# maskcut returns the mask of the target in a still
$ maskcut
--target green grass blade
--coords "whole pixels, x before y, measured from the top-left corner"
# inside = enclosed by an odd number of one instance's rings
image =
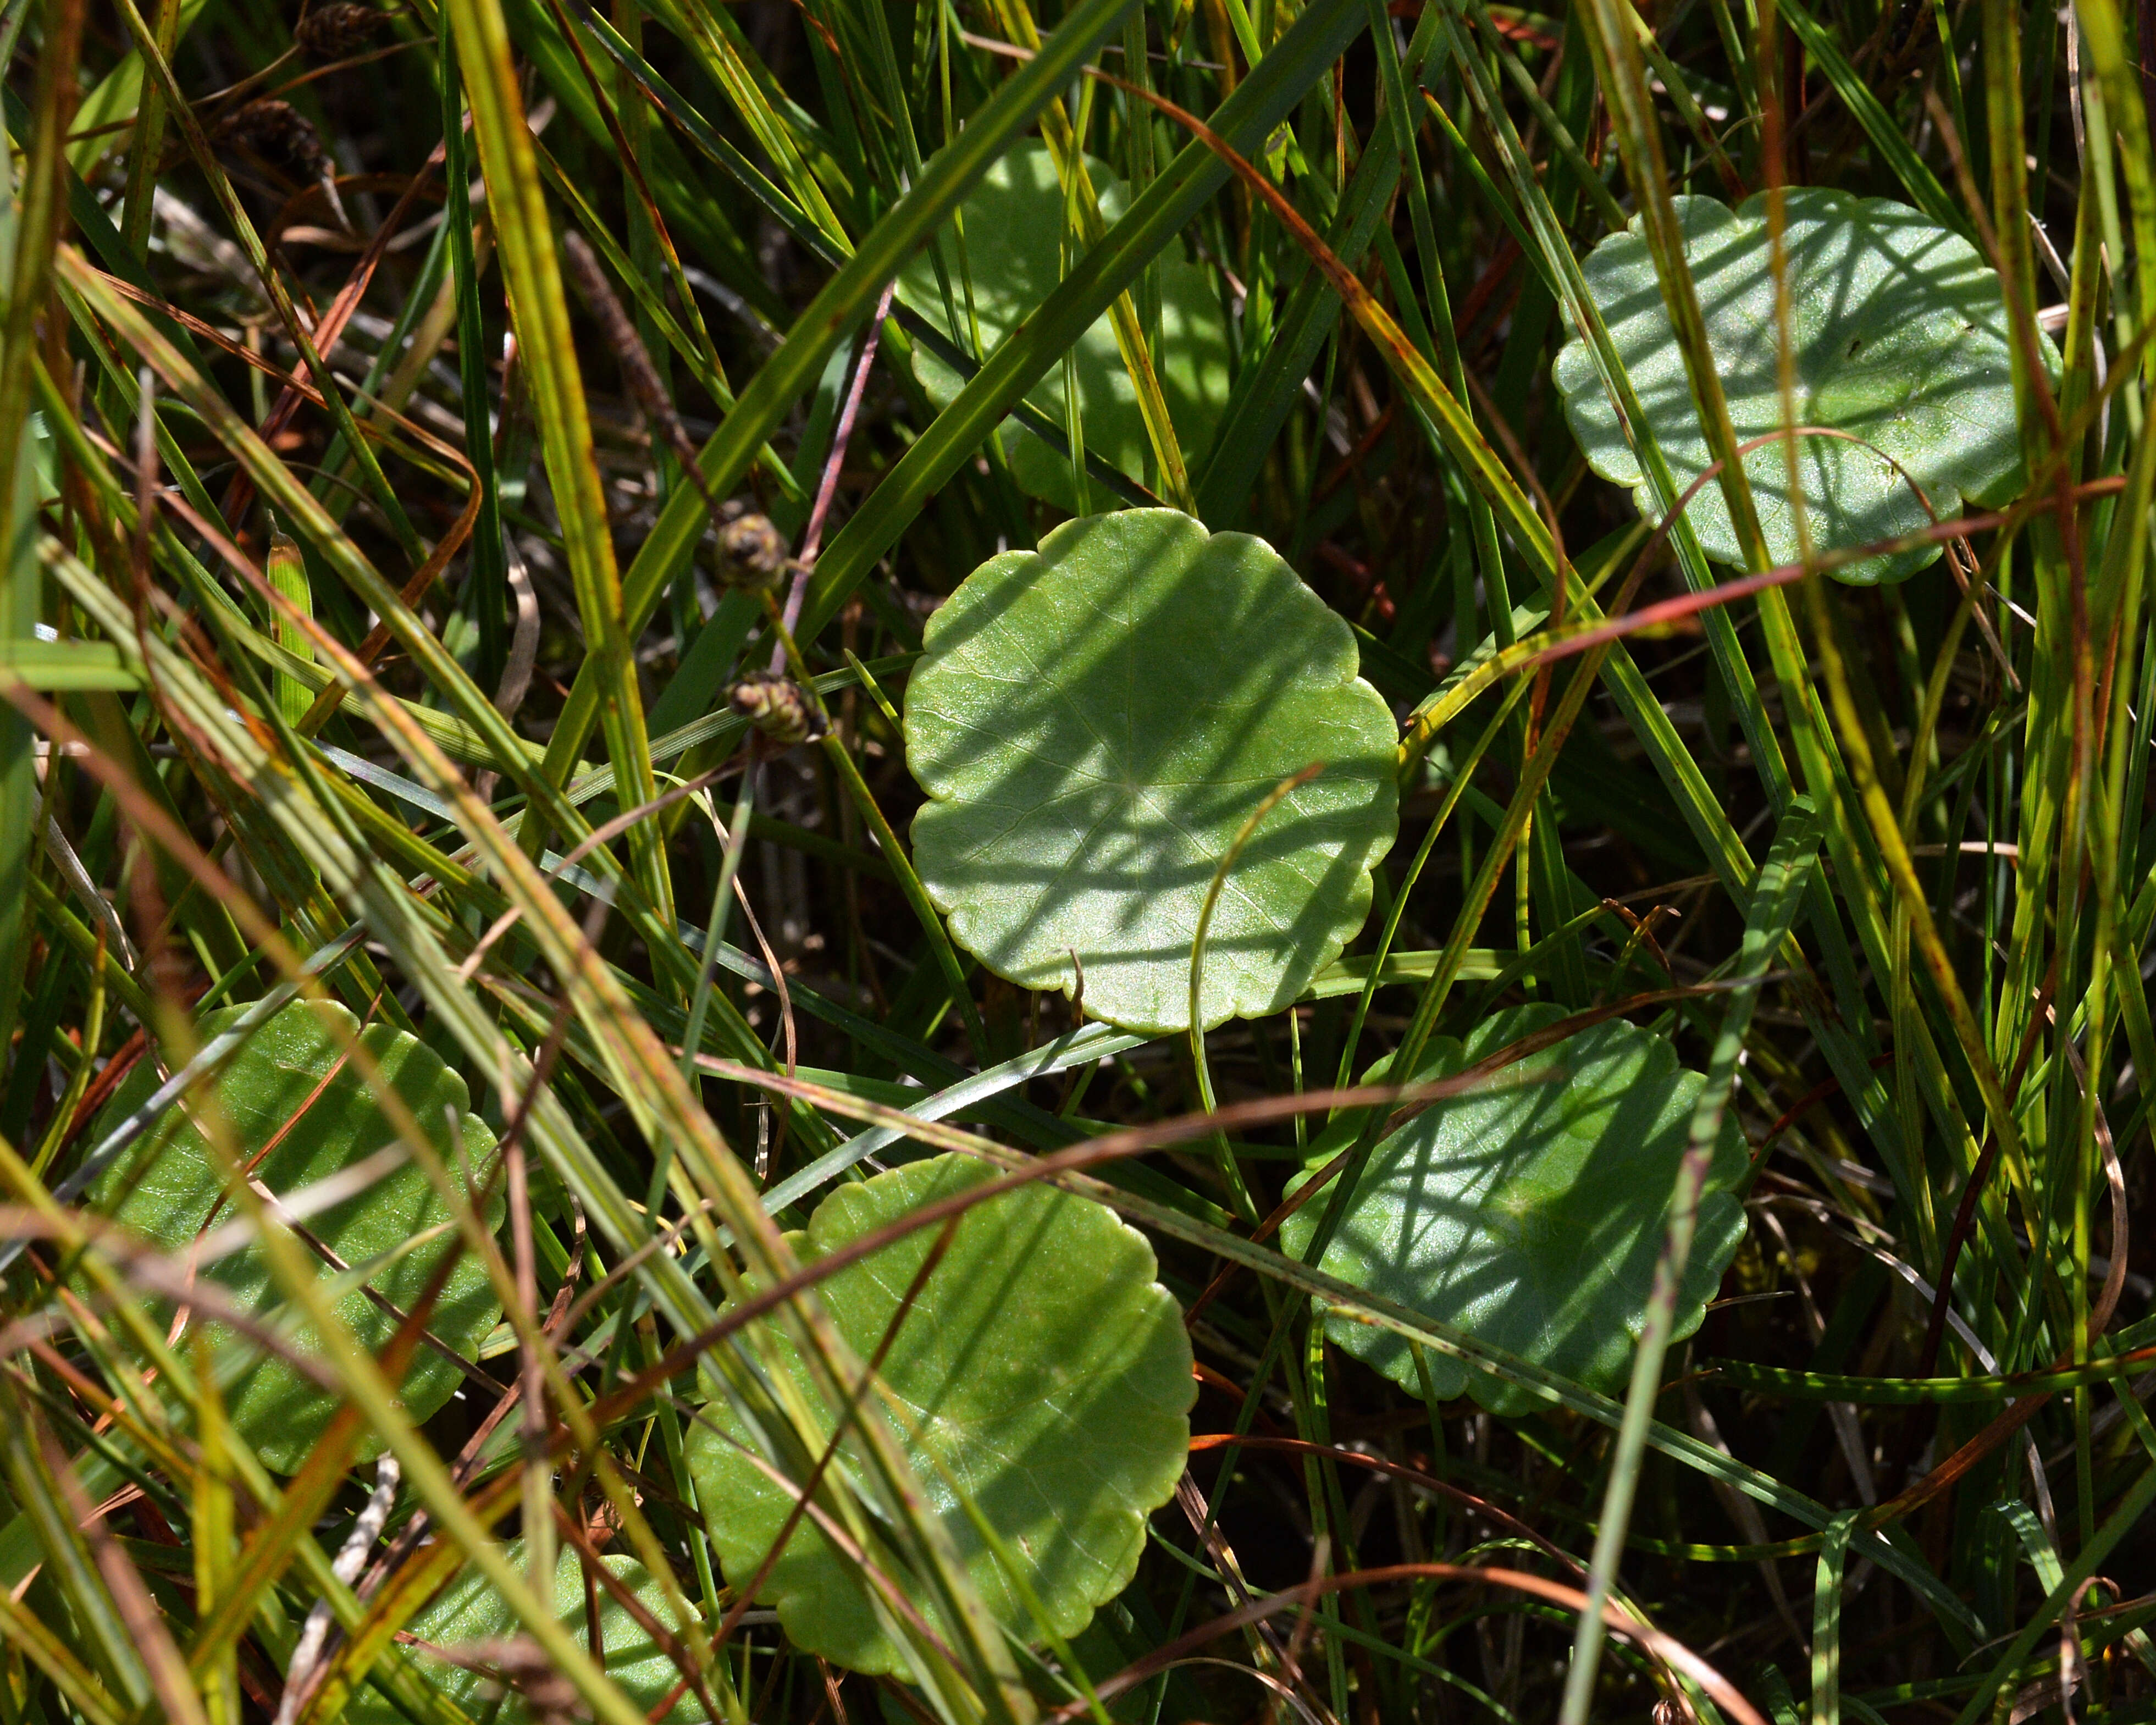
[[[996,91],[956,143],[937,154],[905,197],[878,223],[798,318],[786,341],[741,391],[733,410],[699,455],[699,468],[712,495],[726,495],[737,485],[750,460],[816,377],[833,350],[869,312],[905,259],[947,219],[973,186],[1115,27],[1128,0],[1084,0],[1065,19],[1036,55]],[[690,487],[670,499],[624,577],[624,614],[631,631],[640,628],[690,555],[705,526],[701,498]],[[548,772],[559,783],[574,763],[599,708],[598,675],[588,666],[580,670],[549,747]]]

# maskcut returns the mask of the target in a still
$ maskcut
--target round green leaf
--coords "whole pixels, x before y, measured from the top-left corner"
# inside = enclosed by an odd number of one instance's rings
[[[1176,1302],[1157,1281],[1148,1244],[1102,1205],[1032,1183],[964,1211],[945,1254],[899,1326],[880,1373],[890,1396],[863,1414],[890,1423],[989,1611],[1020,1636],[1040,1639],[1018,1589],[956,1495],[962,1487],[1015,1561],[1058,1635],[1072,1635],[1128,1583],[1143,1545],[1145,1516],[1171,1497],[1187,1458],[1193,1358]],[[856,1670],[904,1676],[899,1654],[876,1625],[865,1583],[806,1519],[796,1529],[762,1589],[794,1645]],[[701,1505],[728,1582],[747,1586],[780,1534],[793,1499],[742,1453],[746,1430],[724,1401],[713,1400],[696,1427],[690,1454]],[[804,1266],[911,1211],[989,1178],[994,1171],[960,1155],[921,1160],[835,1191],[790,1240]],[[839,1332],[865,1360],[881,1344],[941,1230],[924,1227],[819,1282],[816,1290]],[[808,1396],[808,1377],[788,1343],[775,1342]]]
[[[990,168],[962,207],[964,268],[956,227],[943,228],[935,243],[952,295],[947,305],[928,249],[917,253],[899,276],[898,296],[967,352],[986,356],[1031,316],[1065,276],[1065,196],[1046,146],[1034,140],[1019,144]],[[1219,299],[1204,270],[1185,258],[1178,244],[1156,259],[1160,300],[1160,338],[1152,357],[1187,465],[1194,474],[1209,444],[1231,385],[1227,325]],[[1086,449],[1136,480],[1144,480],[1150,446],[1133,383],[1121,357],[1110,316],[1104,315],[1081,336],[1073,351]],[[1077,513],[1070,457],[1009,422],[1002,432],[1015,480],[1031,494]],[[933,404],[941,409],[957,396],[962,381],[952,370],[924,352],[916,354],[916,373]],[[1128,192],[1105,163],[1087,156],[1086,164],[1106,220],[1112,224],[1128,206]],[[1059,428],[1065,424],[1063,367],[1057,364],[1035,385],[1026,398]]]
[[[469,1566],[404,1627],[420,1644],[403,1650],[439,1691],[472,1719],[484,1718],[492,1685],[481,1674],[433,1652],[434,1648],[459,1651],[473,1644],[497,1643],[525,1635],[525,1627],[484,1576]],[[595,1579],[604,1668],[608,1677],[647,1715],[675,1690],[681,1676],[680,1668],[616,1597]],[[556,1616],[588,1652],[590,1645],[582,1562],[575,1549],[564,1547],[559,1555],[552,1588]],[[625,1555],[608,1555],[602,1559],[657,1624],[674,1623],[663,1590],[643,1564]],[[372,1685],[356,1689],[344,1716],[350,1725],[407,1725],[403,1713]],[[663,1717],[666,1725],[698,1725],[708,1717],[693,1692],[684,1689],[675,1706]],[[532,1712],[520,1693],[509,1690],[495,1725],[528,1725]],[[524,1542],[513,1540],[505,1548],[511,1562],[522,1568]]]
[[[932,619],[906,697],[908,765],[931,799],[913,822],[916,867],[959,943],[1020,987],[1075,992],[1081,964],[1086,1012],[1133,1030],[1168,1031],[1188,1027],[1190,954],[1204,900],[1235,836],[1277,784],[1315,761],[1324,769],[1267,814],[1229,873],[1207,934],[1200,1015],[1206,1024],[1276,1011],[1298,996],[1365,920],[1371,869],[1394,835],[1396,724],[1381,696],[1361,679],[1353,633],[1264,542],[1240,533],[1214,534],[1177,511],[1145,509],[1065,523],[1034,552],[1004,553],[976,569]]]
[[[465,1082],[414,1037],[382,1024],[365,1028],[341,1004],[298,1002],[279,1012],[250,1037],[215,1084],[215,1098],[236,1150],[268,1189],[281,1196],[326,1178],[389,1146],[397,1136],[355,1065],[345,1061],[331,1023],[357,1036],[453,1173],[482,1178],[495,1147],[493,1132],[471,1112]],[[408,1311],[456,1241],[450,1214],[422,1170],[408,1158],[304,1223],[355,1275],[322,1271],[341,1287],[334,1308],[362,1343],[378,1353],[394,1332],[397,1321],[366,1296],[360,1277],[399,1311]],[[204,1229],[233,1220],[213,1156],[184,1110],[172,1110],[90,1186],[86,1202],[137,1235],[174,1253],[187,1251]],[[226,1389],[233,1427],[271,1468],[290,1473],[301,1466],[340,1401],[279,1357],[264,1354]],[[452,1268],[428,1328],[468,1359],[502,1313],[482,1264],[466,1252]],[[237,1307],[271,1315],[284,1305],[262,1251],[251,1247],[197,1266]],[[446,1403],[461,1379],[455,1366],[423,1343],[401,1387],[403,1408],[416,1422]],[[160,1080],[153,1065],[141,1063],[100,1112],[92,1140],[144,1103]],[[210,1013],[198,1027],[206,1039],[231,1026],[242,1008]],[[299,1327],[287,1341],[301,1353],[316,1346],[310,1328]],[[233,1339],[227,1326],[196,1319],[213,1343]],[[498,1224],[503,1204],[498,1194],[487,1209],[488,1226]],[[380,1450],[371,1435],[358,1450],[362,1459]],[[461,1135],[453,1148],[449,1117],[454,1116]]]
[[[1626,1382],[1666,1230],[1669,1200],[1704,1078],[1679,1067],[1669,1042],[1619,1019],[1588,1028],[1501,1076],[1492,1088],[1434,1103],[1375,1147],[1322,1263],[1327,1272],[1599,1391],[1615,1392]],[[1671,1333],[1679,1340],[1695,1331],[1745,1230],[1743,1208],[1733,1191],[1748,1167],[1744,1140],[1727,1116],[1702,1200]],[[1527,1006],[1487,1019],[1466,1040],[1434,1039],[1415,1076],[1419,1083],[1454,1073],[1564,1016],[1556,1006]],[[1425,1354],[1436,1394],[1448,1399],[1466,1391],[1495,1412],[1519,1414],[1538,1404],[1527,1393],[1445,1357]],[[1401,1337],[1362,1323],[1336,1318],[1328,1326],[1335,1342],[1414,1392],[1420,1388],[1410,1351]],[[1281,1235],[1290,1254],[1303,1256],[1331,1196],[1330,1188],[1289,1218]],[[1312,1148],[1313,1170],[1346,1147],[1330,1134]]]
[[[1815,550],[1849,549],[1923,529],[1933,519],[1909,484],[1913,479],[1943,521],[1959,514],[1964,498],[1989,506],[2010,500],[2025,481],[2011,378],[2010,331],[1996,275],[1967,241],[1905,205],[1812,187],[1788,192],[1786,239],[1797,424],[1835,429],[1862,441],[1806,436],[1798,444],[1803,499]],[[1712,356],[1739,444],[1782,428],[1775,300],[1763,193],[1731,211],[1709,198],[1676,198]],[[1680,491],[1707,470],[1711,459],[1646,240],[1638,221],[1602,241],[1582,265],[1587,284]],[[1558,355],[1553,374],[1575,435],[1596,472],[1627,487],[1646,520],[1661,515],[1585,341],[1575,339]],[[1799,557],[1785,444],[1776,440],[1743,460],[1767,545],[1778,564]],[[1744,562],[1719,484],[1709,481],[1686,511],[1707,557],[1738,567]],[[1837,568],[1840,580],[1861,584],[1902,580],[1939,556],[1937,544]],[[2037,341],[2056,377],[2056,356],[2041,334]]]

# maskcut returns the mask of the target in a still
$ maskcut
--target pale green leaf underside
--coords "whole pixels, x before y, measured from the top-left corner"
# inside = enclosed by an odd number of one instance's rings
[[[454,1177],[484,1179],[495,1146],[492,1132],[472,1114],[465,1082],[417,1038],[380,1023],[365,1028],[341,1004],[300,1002],[285,1008],[255,1033],[228,1065],[214,1091],[236,1153],[251,1162],[277,1139],[253,1169],[256,1178],[280,1197],[326,1178],[389,1146],[397,1135],[352,1062],[337,1067],[343,1047],[329,1029],[332,1018],[357,1036]],[[306,1219],[305,1226],[399,1311],[409,1310],[455,1240],[449,1213],[419,1167],[407,1158],[359,1193]],[[90,1188],[86,1201],[131,1232],[171,1252],[186,1252],[203,1229],[233,1220],[213,1158],[197,1128],[175,1112],[149,1131]],[[283,1359],[264,1355],[226,1390],[234,1429],[273,1469],[296,1471],[340,1402]],[[467,1252],[450,1271],[428,1329],[469,1360],[503,1309],[479,1260]],[[236,1306],[274,1317],[284,1307],[262,1251],[251,1248],[198,1266]],[[422,1344],[401,1387],[404,1411],[417,1422],[447,1402],[460,1379],[454,1364]],[[361,1343],[378,1355],[397,1323],[347,1277],[346,1285],[334,1307]],[[93,1140],[144,1102],[160,1081],[154,1065],[139,1065],[100,1114]],[[209,1013],[197,1028],[206,1039],[228,1027],[242,1009]],[[297,1353],[319,1351],[311,1331],[301,1327],[286,1338]],[[214,1343],[233,1339],[226,1326],[195,1320]],[[452,1148],[446,1115],[459,1121],[462,1143]],[[381,1445],[370,1434],[357,1453],[372,1456]],[[488,1207],[489,1226],[500,1220],[500,1196]]]
[[[1382,697],[1361,679],[1352,632],[1264,542],[1240,533],[1213,534],[1177,511],[1144,509],[1065,523],[1030,553],[1004,553],[978,567],[933,617],[906,697],[908,765],[930,798],[912,825],[916,866],[958,943],[1020,987],[1075,992],[1082,963],[1085,1011],[1131,1029],[1160,1032],[1188,1027],[1191,950],[1204,897],[1236,834],[1270,791],[1313,761],[1325,769],[1270,813],[1231,870],[1207,935],[1199,1014],[1205,1024],[1278,1010],[1296,997],[1362,925],[1370,901],[1369,870],[1389,846],[1396,827],[1395,723]]]
[[[1667,1040],[1614,1019],[1588,1029],[1498,1076],[1491,1088],[1434,1104],[1375,1147],[1321,1268],[1599,1391],[1615,1392],[1626,1379],[1666,1230],[1667,1205],[1703,1078],[1680,1067]],[[1692,1333],[1744,1233],[1743,1211],[1732,1189],[1747,1168],[1742,1134],[1726,1118],[1678,1300],[1675,1338]],[[1563,1016],[1557,1007],[1530,1005],[1487,1019],[1465,1041],[1433,1040],[1415,1077],[1420,1082],[1456,1071]],[[1335,1342],[1410,1389],[1419,1391],[1414,1361],[1404,1341],[1368,1326],[1335,1318],[1328,1327]],[[1539,1403],[1455,1361],[1428,1357],[1436,1394],[1448,1399],[1466,1391],[1497,1413],[1524,1414]],[[1332,1194],[1330,1189],[1293,1214],[1281,1230],[1287,1251],[1302,1257]],[[1330,1133],[1312,1147],[1313,1167],[1345,1147]]]
[[[485,1675],[431,1653],[434,1647],[485,1654],[485,1645],[523,1636],[526,1628],[484,1576],[469,1567],[404,1627],[421,1644],[403,1650],[447,1698],[473,1720],[484,1719],[495,1686]],[[614,1595],[595,1578],[605,1673],[639,1708],[649,1714],[680,1683],[680,1669]],[[589,1651],[588,1620],[581,1557],[572,1547],[560,1552],[552,1592],[557,1620],[568,1626],[578,1644]],[[667,1626],[674,1622],[664,1592],[642,1564],[624,1555],[608,1555],[603,1560],[655,1622]],[[370,1684],[357,1690],[343,1716],[350,1725],[406,1725],[405,1715]],[[685,1690],[664,1718],[666,1725],[696,1725],[708,1716],[693,1693]],[[509,1689],[494,1725],[526,1725],[533,1714],[521,1694]],[[526,1548],[520,1539],[505,1548],[511,1562],[522,1568]]]
[[[963,257],[970,274],[971,304],[955,230],[947,226],[937,239],[957,318],[954,328],[927,249],[917,253],[899,276],[898,296],[968,352],[986,357],[1045,300],[1065,275],[1064,194],[1046,146],[1030,141],[1016,146],[991,168],[963,205]],[[1197,471],[1231,388],[1227,327],[1219,298],[1204,270],[1186,259],[1178,244],[1158,259],[1161,338],[1152,357],[1186,464]],[[1090,326],[1073,349],[1086,449],[1136,480],[1145,480],[1149,445],[1133,382],[1122,362],[1109,316]],[[1077,511],[1070,459],[1011,423],[1003,431],[1014,476],[1024,489],[1066,510]],[[1128,204],[1127,191],[1105,163],[1088,156],[1086,164],[1106,220],[1112,224]],[[916,356],[916,376],[937,408],[955,399],[962,380],[925,352]],[[1064,367],[1058,364],[1029,393],[1027,399],[1060,428],[1065,424]]]
[[[1933,519],[1909,484],[1921,487],[1941,521],[1958,516],[1964,501],[2005,502],[2021,487],[2024,469],[2011,380],[2010,334],[1996,275],[1968,242],[1903,204],[1809,187],[1788,192],[1786,238],[1797,424],[1835,428],[1864,442],[1807,436],[1798,444],[1802,493],[1815,550],[1850,549],[1923,529]],[[1763,193],[1732,211],[1707,197],[1676,198],[1702,311],[1738,444],[1782,429],[1775,305]],[[1707,470],[1711,458],[1646,242],[1635,223],[1602,241],[1582,265],[1587,284],[1680,491]],[[1553,371],[1574,434],[1596,472],[1630,489],[1644,517],[1659,521],[1661,513],[1584,340],[1561,351]],[[1764,444],[1743,461],[1768,547],[1778,564],[1800,557],[1784,443]],[[1740,568],[1745,562],[1718,483],[1709,481],[1686,511],[1708,557]],[[1854,562],[1835,572],[1845,582],[1902,580],[1939,556],[1937,545]],[[2056,373],[2056,356],[2040,334],[2046,365]]]
[[[1189,1346],[1175,1301],[1155,1281],[1156,1260],[1146,1240],[1100,1204],[1033,1183],[968,1210],[892,1343],[880,1375],[896,1403],[882,1409],[989,1611],[1020,1636],[1039,1641],[1032,1619],[952,1489],[961,1485],[1019,1562],[1058,1635],[1072,1635],[1128,1583],[1143,1546],[1145,1516],[1170,1497],[1185,1463],[1194,1386]],[[804,1523],[794,1533],[762,1589],[793,1645],[857,1670],[904,1676],[899,1655],[877,1625],[862,1582],[814,1528]],[[745,1429],[716,1400],[698,1423],[690,1451],[701,1505],[728,1581],[745,1586],[780,1533],[792,1500],[737,1449]],[[833,1193],[792,1241],[804,1265],[925,1204],[989,1178],[993,1171],[963,1156],[946,1155],[906,1165]],[[817,1291],[839,1332],[864,1359],[875,1353],[941,1230],[927,1227],[819,1282]],[[806,1396],[808,1379],[788,1345],[779,1344]],[[911,1601],[934,1616],[919,1589]]]

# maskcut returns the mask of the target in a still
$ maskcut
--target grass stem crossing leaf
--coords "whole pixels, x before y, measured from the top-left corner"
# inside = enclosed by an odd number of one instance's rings
[[[495,1149],[493,1132],[471,1112],[465,1082],[417,1038],[384,1024],[366,1026],[335,1002],[296,1002],[275,1014],[241,1047],[216,1083],[213,1101],[257,1184],[280,1198],[319,1184],[390,1148],[397,1135],[331,1025],[336,1018],[367,1052],[453,1174],[485,1181]],[[408,1157],[381,1169],[357,1190],[303,1219],[304,1225],[346,1269],[323,1268],[338,1281],[337,1315],[367,1348],[379,1353],[398,1322],[367,1291],[398,1312],[409,1310],[458,1242],[451,1215],[420,1167]],[[215,1156],[183,1106],[174,1107],[91,1185],[85,1201],[125,1228],[172,1254],[187,1255],[202,1234],[234,1219]],[[339,1400],[285,1358],[266,1353],[225,1391],[233,1428],[274,1469],[296,1471],[336,1409]],[[468,1360],[502,1312],[482,1265],[467,1253],[450,1270],[428,1330]],[[280,1305],[265,1253],[250,1245],[193,1266],[230,1304],[273,1320]],[[447,1401],[460,1380],[457,1365],[423,1344],[403,1383],[403,1404],[413,1421],[425,1420]],[[160,1076],[147,1060],[136,1067],[100,1115],[93,1142],[147,1100]],[[244,1008],[211,1012],[197,1028],[206,1038],[229,1027]],[[285,1338],[301,1354],[315,1345],[304,1328]],[[503,1199],[496,1194],[484,1213],[490,1225],[499,1224]],[[196,1318],[221,1343],[232,1334],[226,1326]],[[379,1452],[379,1440],[370,1436],[359,1447],[362,1458]]]
[[[935,242],[952,296],[947,306],[929,252],[918,253],[899,277],[898,295],[968,352],[985,355],[1024,324],[1069,273],[1064,263],[1065,194],[1046,146],[1032,141],[1018,145],[990,168],[962,207],[963,249],[954,223]],[[1159,256],[1160,337],[1154,359],[1177,438],[1194,460],[1209,448],[1230,385],[1227,322],[1218,293],[1204,270],[1185,259],[1178,243]],[[1149,444],[1135,386],[1123,363],[1109,316],[1102,316],[1071,349],[1086,449],[1142,482]],[[1014,476],[1025,490],[1066,510],[1076,508],[1070,457],[1009,423],[1004,431]],[[1129,201],[1127,189],[1106,164],[1088,156],[1085,165],[1107,222],[1121,218]],[[964,380],[923,352],[915,361],[922,386],[939,409],[956,398]],[[1058,426],[1065,423],[1064,373],[1058,367],[1028,397]]]
[[[489,1717],[490,1697],[499,1689],[504,1697],[494,1725],[520,1725],[557,1717],[534,1705],[513,1683],[495,1684],[490,1672],[530,1681],[515,1656],[523,1626],[502,1598],[477,1570],[468,1568],[405,1626],[421,1668],[446,1697],[476,1721]],[[675,1703],[662,1717],[663,1725],[699,1725],[707,1715],[693,1692],[682,1686],[679,1666],[622,1601],[595,1575],[600,1640],[606,1674],[647,1715],[671,1695]],[[564,1547],[558,1556],[552,1594],[557,1617],[588,1650],[590,1643],[583,1559],[573,1548]],[[671,1623],[664,1592],[643,1564],[624,1555],[607,1555],[604,1565],[661,1627]],[[403,1715],[382,1695],[370,1686],[357,1691],[345,1716],[352,1725],[403,1725]],[[506,1549],[513,1562],[523,1562],[524,1543],[513,1540]]]
[[[886,1396],[862,1415],[890,1420],[989,1609],[1018,1635],[1044,1640],[1024,1597],[1030,1593],[1058,1635],[1072,1636],[1130,1580],[1144,1542],[1144,1517],[1171,1497],[1185,1464],[1194,1383],[1189,1346],[1175,1301],[1155,1281],[1155,1257],[1145,1240],[1101,1205],[1034,1183],[966,1210],[909,1309],[901,1302],[937,1244],[938,1228],[913,1231],[819,1282],[817,1291],[839,1332],[864,1360],[890,1340],[880,1373]],[[897,1652],[878,1625],[860,1575],[805,1518],[796,1528],[762,1588],[794,1645],[857,1670],[905,1676]],[[747,1434],[726,1404],[713,1402],[690,1445],[699,1497],[728,1582],[745,1587],[781,1534],[793,1499],[743,1452]],[[805,1266],[918,1209],[990,1178],[994,1170],[958,1154],[908,1164],[832,1194],[793,1242]],[[1022,1572],[1022,1590],[958,1499],[962,1491]]]
[[[1668,1041],[1619,1019],[1584,1029],[1495,1078],[1490,1088],[1435,1102],[1376,1146],[1321,1268],[1599,1391],[1622,1385],[1645,1314],[1672,1185],[1703,1078],[1679,1066]],[[1748,1165],[1742,1134],[1727,1116],[1699,1204],[1697,1235],[1680,1287],[1671,1338],[1691,1335],[1744,1233],[1744,1213],[1732,1190]],[[1486,1019],[1465,1040],[1433,1040],[1415,1078],[1419,1083],[1457,1072],[1563,1016],[1561,1008],[1536,1004]],[[1419,1381],[1408,1346],[1391,1333],[1336,1317],[1328,1327],[1336,1343],[1412,1390]],[[1495,1412],[1518,1414],[1538,1405],[1533,1399],[1453,1360],[1430,1356],[1429,1370],[1440,1397],[1468,1393]],[[1281,1230],[1288,1251],[1302,1255],[1326,1208],[1322,1194],[1292,1214]],[[1313,1169],[1345,1147],[1330,1132],[1312,1145]],[[1373,1067],[1368,1081],[1392,1076]]]
[[[1788,191],[1786,246],[1796,424],[1847,434],[1800,438],[1797,472],[1814,551],[1851,549],[1917,531],[1959,513],[1964,499],[1990,506],[2009,501],[2025,482],[2011,378],[2010,332],[1997,277],[1968,241],[1905,205],[1820,187]],[[1764,193],[1732,210],[1703,196],[1676,199],[1709,341],[1739,444],[1784,429],[1774,276]],[[1602,241],[1581,267],[1671,473],[1681,487],[1698,478],[1712,460],[1648,245],[1636,222]],[[1660,509],[1584,340],[1574,340],[1559,353],[1553,372],[1576,439],[1596,472],[1630,490],[1644,517],[1658,520]],[[1743,459],[1769,552],[1779,563],[1801,556],[1784,444],[1774,440]],[[1686,511],[1708,557],[1741,568],[1743,557],[1718,485],[1708,483]],[[1938,558],[1937,545],[1856,561],[1834,572],[1856,585],[1902,580]],[[2039,336],[2055,379],[2056,356]]]

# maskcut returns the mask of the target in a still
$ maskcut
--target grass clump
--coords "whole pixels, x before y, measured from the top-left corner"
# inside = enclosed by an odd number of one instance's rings
[[[0,1725],[485,1725],[503,1720],[1376,1721],[2144,1720],[2156,1716],[2149,1092],[2156,652],[2147,614],[2156,213],[2143,12],[1826,1],[1492,8],[1482,1],[806,0],[332,2],[16,0],[0,8],[8,140],[0,267]]]

